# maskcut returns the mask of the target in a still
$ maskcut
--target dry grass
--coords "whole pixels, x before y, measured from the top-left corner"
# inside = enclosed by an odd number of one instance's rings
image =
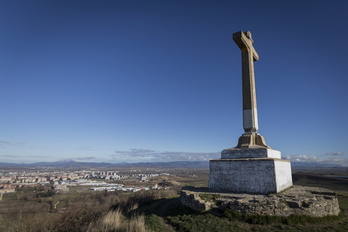
[[[142,215],[134,215],[129,219],[123,215],[121,210],[122,209],[118,208],[116,210],[110,211],[103,216],[98,220],[95,222],[90,223],[89,228],[88,226],[87,232],[109,232],[113,231],[120,232],[147,232],[148,230],[146,229],[144,216]],[[133,209],[134,209],[138,206],[134,206]]]
[[[6,231],[10,232],[15,231],[39,232],[54,231],[58,232],[83,231],[136,231],[143,232],[147,231],[144,216],[137,213],[139,205],[146,202],[165,197],[171,197],[178,194],[177,190],[159,190],[157,191],[150,191],[134,193],[124,193],[120,192],[110,193],[106,193],[102,192],[98,193],[91,192],[87,194],[82,193],[78,195],[74,194],[57,195],[49,198],[38,198],[18,197],[15,195],[0,202],[0,231]],[[62,206],[53,209],[52,205],[58,201],[62,203]]]
[[[147,232],[145,225],[145,220],[143,215],[136,215],[132,217],[131,218],[128,223],[128,231],[141,232]]]

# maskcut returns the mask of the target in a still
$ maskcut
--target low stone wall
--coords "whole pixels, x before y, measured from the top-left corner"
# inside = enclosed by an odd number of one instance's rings
[[[197,211],[207,211],[213,208],[218,208],[222,210],[230,209],[237,212],[252,215],[262,215],[285,216],[289,216],[293,214],[302,215],[306,215],[314,217],[321,217],[331,215],[338,215],[340,211],[337,197],[335,192],[323,188],[299,186],[294,186],[278,194],[261,195],[253,194],[244,194],[222,193],[211,192],[208,188],[202,188],[186,187],[182,189],[180,199],[182,204],[191,208]]]
[[[215,206],[214,202],[206,201],[202,200],[199,196],[200,192],[191,191],[187,190],[182,190],[181,193],[180,200],[183,205],[187,206],[196,211],[207,211],[211,209],[211,208]]]

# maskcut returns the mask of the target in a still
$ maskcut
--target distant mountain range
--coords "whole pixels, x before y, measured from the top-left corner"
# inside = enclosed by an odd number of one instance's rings
[[[343,166],[336,164],[321,163],[311,162],[291,162],[291,165],[294,167],[343,167]]]
[[[103,163],[87,162],[78,162],[71,160],[62,160],[64,161],[48,162],[40,162],[27,164],[21,163],[22,164],[14,163],[8,163],[0,162],[0,168],[17,168],[24,167],[22,168],[39,167],[62,168],[99,168],[104,167],[102,168],[129,167],[149,167],[157,168],[155,167],[162,168],[209,168],[209,162],[205,161],[185,161],[163,162],[151,162],[129,163],[107,163],[101,162]]]

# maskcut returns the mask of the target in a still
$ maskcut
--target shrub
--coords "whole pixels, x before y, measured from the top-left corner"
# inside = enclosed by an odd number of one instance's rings
[[[343,214],[342,213],[338,216],[315,217],[311,217],[306,215],[299,215],[293,214],[287,217],[283,216],[258,215],[252,215],[242,214],[232,210],[228,209],[224,212],[224,217],[233,222],[234,221],[240,221],[245,222],[250,224],[269,225],[275,223],[280,223],[288,225],[299,224],[304,224],[309,223],[313,224],[326,222],[335,221],[341,218],[342,218]]]
[[[211,214],[205,213],[206,214],[190,215],[186,215],[172,216],[168,217],[170,223],[174,226],[175,226],[178,231],[187,232],[199,232],[203,231],[208,232],[213,232],[217,231],[221,232],[228,231],[239,231],[236,229],[240,228],[235,225],[229,223],[226,219],[222,218],[220,218]]]
[[[217,199],[222,197],[221,196],[220,194],[211,194],[205,193],[203,194],[199,194],[199,197],[204,201],[209,201],[216,202]]]

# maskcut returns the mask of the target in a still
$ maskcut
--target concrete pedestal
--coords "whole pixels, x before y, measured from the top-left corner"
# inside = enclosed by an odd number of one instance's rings
[[[224,149],[221,153],[221,159],[230,159],[249,158],[272,158],[281,159],[281,152],[279,151],[268,148],[261,148],[245,149],[235,148],[232,148],[228,149]]]
[[[231,159],[233,157],[233,153],[237,156],[247,156],[247,153],[253,153],[253,149],[245,149],[241,151],[243,149],[237,149],[233,152],[225,153],[228,149],[227,149],[222,152],[222,159],[210,160],[209,190],[220,192],[243,193],[257,193],[262,194],[277,193],[286,189],[292,186],[292,181],[290,161],[277,158],[237,158]],[[278,152],[280,158],[280,152],[269,149],[265,149],[261,153],[259,149],[255,149],[255,154],[267,154],[278,157]],[[230,155],[231,158],[227,159]]]

